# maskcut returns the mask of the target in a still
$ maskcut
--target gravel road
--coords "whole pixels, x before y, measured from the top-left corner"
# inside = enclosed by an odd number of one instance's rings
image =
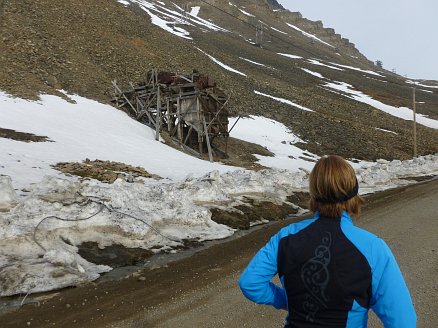
[[[38,306],[29,305],[0,317],[1,327],[107,327],[117,328],[160,327],[281,327],[285,313],[266,306],[252,304],[242,296],[236,284],[239,274],[259,248],[278,230],[293,221],[285,220],[265,227],[240,238],[208,248],[182,260],[148,270],[128,279],[88,285],[83,287],[65,290]],[[385,239],[393,251],[403,272],[415,304],[418,317],[418,327],[438,327],[438,237],[438,180],[380,193],[369,197],[361,218],[356,221],[356,225],[364,228]],[[371,314],[369,327],[382,327],[377,319]]]

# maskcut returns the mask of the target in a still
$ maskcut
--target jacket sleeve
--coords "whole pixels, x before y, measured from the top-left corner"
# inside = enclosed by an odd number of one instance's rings
[[[371,307],[383,323],[385,328],[416,328],[416,315],[409,292],[397,263],[390,249],[384,241],[377,238],[373,245],[372,256],[374,264],[373,271],[372,290]]]
[[[280,237],[281,232],[272,237],[270,241],[259,251],[239,278],[239,285],[245,297],[256,303],[271,305],[278,309],[287,308],[286,291],[270,281],[277,273],[277,257]]]

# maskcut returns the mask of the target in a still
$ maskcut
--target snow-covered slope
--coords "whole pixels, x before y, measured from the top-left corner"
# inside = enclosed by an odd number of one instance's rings
[[[221,172],[230,171],[231,167],[200,160],[155,141],[155,132],[148,127],[132,119],[124,113],[110,106],[106,105],[74,95],[69,95],[70,102],[59,97],[47,95],[41,95],[41,101],[35,102],[11,97],[0,92],[0,120],[2,128],[39,135],[46,136],[53,142],[31,143],[20,142],[0,137],[0,153],[1,173],[12,177],[15,188],[24,188],[30,184],[38,182],[46,175],[60,176],[59,172],[53,169],[52,165],[62,162],[82,161],[88,158],[92,160],[96,159],[116,161],[131,165],[145,167],[151,173],[174,180],[184,179],[188,174],[202,175],[213,170]]]

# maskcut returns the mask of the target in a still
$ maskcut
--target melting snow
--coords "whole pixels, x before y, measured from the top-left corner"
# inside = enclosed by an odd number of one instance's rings
[[[283,34],[288,35],[288,33],[284,32],[273,27],[270,27],[271,29]]]
[[[241,59],[248,62],[259,66],[263,66],[266,67],[266,65],[250,60],[242,57],[238,57]]]
[[[225,64],[215,58],[202,50],[196,47],[194,47],[206,55],[214,62],[225,69],[232,72],[243,76],[247,76],[247,75]]]
[[[282,53],[277,53],[277,54],[293,59],[302,59],[303,57],[295,55]]]
[[[359,91],[355,90],[350,84],[343,82],[334,82],[336,83],[329,82],[324,86],[337,90],[341,91],[347,94],[346,96],[357,101],[371,105],[371,106],[387,113],[393,116],[406,120],[413,120],[413,111],[406,107],[396,107],[385,104],[379,101],[374,99],[367,95]],[[438,129],[438,120],[431,119],[424,115],[417,113],[416,117],[417,123],[434,129]]]
[[[295,103],[289,100],[277,97],[276,97],[266,94],[254,90],[254,94],[255,92],[258,96],[259,95],[273,99],[282,103],[288,104],[289,105],[300,109],[306,111],[310,112],[314,112],[314,111],[305,107]]]
[[[242,13],[247,16],[252,17],[256,17],[250,13],[247,12],[240,8],[236,5],[230,2],[229,1],[229,5],[235,7]]]
[[[336,66],[353,70],[369,74],[382,77],[386,77],[385,76],[373,71],[350,66],[338,64],[337,63],[329,62],[331,64]]]
[[[173,10],[165,7],[165,4],[159,1],[133,0],[129,0],[125,1],[119,0],[120,3],[126,6],[129,4],[136,4],[150,16],[153,24],[173,34],[186,39],[192,39],[188,31],[176,25],[198,26],[205,27],[213,31],[220,31],[227,32],[227,30],[197,16],[198,16],[200,7],[193,7],[190,13],[186,13],[183,9],[174,3],[173,4],[177,10]]]
[[[191,10],[190,15],[197,17],[199,14],[201,7],[199,6],[194,6],[196,7],[192,7]]]
[[[335,70],[344,71],[343,69],[333,66],[325,64],[322,63],[314,59],[309,59],[308,61],[312,64],[316,65],[321,66],[327,67]]]
[[[377,130],[383,131],[384,132],[391,133],[397,135],[399,134],[393,131],[388,130],[379,128],[374,128]]]
[[[251,17],[255,17],[255,16],[239,8],[237,9],[245,15]]]
[[[422,84],[419,82],[410,80],[406,80],[406,83],[415,85],[423,87],[432,88],[437,88],[438,90],[438,86],[434,86]]]
[[[285,126],[281,123],[264,117],[256,116],[251,116],[247,118],[241,118],[231,133],[232,137],[261,145],[276,155],[274,157],[255,155],[259,160],[259,163],[267,167],[297,171],[301,168],[311,170],[315,162],[319,157],[293,145],[299,142],[303,143],[304,141],[294,134]],[[234,118],[229,120],[231,125],[238,119]]]
[[[300,68],[304,71],[307,72],[307,73],[319,78],[324,78],[324,76],[317,72],[312,71],[304,68]]]
[[[335,48],[334,46],[320,39],[314,35],[306,32],[302,30],[296,26],[292,24],[288,23],[286,23],[288,26],[300,32],[307,37],[322,43],[330,47]]]

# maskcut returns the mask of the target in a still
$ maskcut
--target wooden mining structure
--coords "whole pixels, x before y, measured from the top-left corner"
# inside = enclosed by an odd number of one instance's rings
[[[229,134],[228,127],[228,113],[227,106],[229,99],[222,90],[216,87],[216,82],[208,76],[200,74],[196,71],[188,75],[182,75],[153,69],[146,73],[146,79],[135,86],[131,84],[128,89],[123,90],[113,81],[115,96],[112,100],[118,108],[123,110],[139,121],[155,129],[157,141],[161,131],[166,130],[172,139],[178,143],[186,151],[200,158],[207,150],[210,161],[213,161],[213,140],[218,137],[228,138]]]

